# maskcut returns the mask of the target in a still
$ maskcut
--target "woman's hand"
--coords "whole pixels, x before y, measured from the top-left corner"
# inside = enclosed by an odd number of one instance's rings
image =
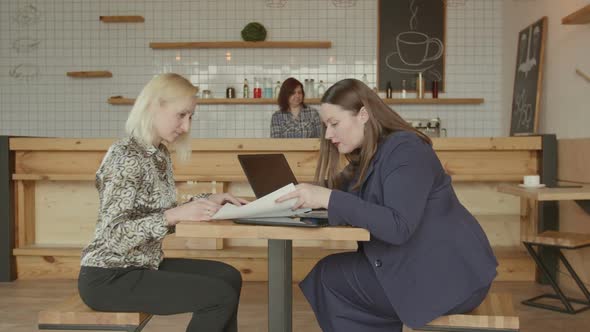
[[[295,187],[295,191],[289,193],[278,198],[275,202],[279,203],[293,198],[297,198],[297,201],[291,210],[295,210],[301,208],[328,208],[329,201],[332,190],[327,188],[308,184],[300,184]]]
[[[228,202],[234,205],[239,206],[250,203],[248,201],[240,198],[237,198],[232,195],[228,193],[222,193],[220,194],[211,194],[208,198],[208,200],[212,201],[220,205],[224,205],[223,204]]]
[[[175,225],[179,222],[184,220],[189,221],[203,221],[210,220],[213,215],[218,211],[222,206],[211,200],[203,198],[191,201],[171,209],[165,211],[164,214],[169,226]]]

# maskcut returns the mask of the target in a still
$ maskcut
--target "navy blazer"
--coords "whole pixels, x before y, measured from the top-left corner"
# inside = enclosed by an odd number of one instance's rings
[[[487,238],[478,222],[458,200],[451,184],[451,178],[444,170],[432,147],[410,132],[396,132],[388,137],[380,144],[359,190],[355,192],[333,191],[330,198],[328,209],[330,225],[348,224],[366,229],[371,233],[371,241],[359,243],[359,250],[363,251],[373,268],[392,306],[405,325],[419,327],[444,314],[467,299],[476,291],[489,286],[496,275],[497,262]]]

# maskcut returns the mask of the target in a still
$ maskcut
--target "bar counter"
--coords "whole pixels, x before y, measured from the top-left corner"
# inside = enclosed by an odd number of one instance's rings
[[[79,267],[80,249],[92,238],[98,207],[98,197],[94,184],[95,173],[106,151],[115,139],[15,138],[9,138],[14,217],[14,250],[17,279],[76,278]],[[499,259],[499,280],[534,280],[534,265],[519,241],[520,199],[497,193],[498,185],[521,182],[523,175],[538,174],[542,145],[541,136],[528,137],[456,138],[433,138],[433,146],[445,169],[451,176],[459,198],[481,223]],[[188,163],[173,162],[179,202],[198,192],[229,192],[241,196],[253,196],[236,156],[240,153],[284,153],[298,180],[304,182],[313,180],[320,145],[318,139],[193,139],[193,155]],[[245,280],[266,280],[266,241],[253,239],[202,239],[182,238],[171,235],[164,241],[164,249],[167,257],[188,257],[223,260],[242,271]],[[300,280],[319,259],[330,253],[356,249],[355,241],[298,240],[293,242],[293,280]]]

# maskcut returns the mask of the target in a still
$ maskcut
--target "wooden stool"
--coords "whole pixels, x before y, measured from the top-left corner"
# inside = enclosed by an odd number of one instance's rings
[[[140,332],[150,319],[151,315],[144,313],[101,312],[92,310],[84,304],[77,293],[51,309],[41,311],[38,315],[38,328],[41,330],[94,330],[98,331],[103,330],[117,331]]]
[[[547,231],[540,234],[525,236],[523,238],[523,243],[528,251],[535,261],[538,266],[549,281],[556,294],[543,294],[521,302],[526,305],[567,313],[575,314],[590,308],[590,293],[573,268],[561,251],[561,249],[571,250],[590,246],[590,235],[586,234],[570,233],[554,231]],[[586,300],[575,299],[567,297],[560,288],[556,280],[551,275],[548,269],[537,252],[532,246],[557,248],[558,256],[586,298]],[[565,308],[537,302],[536,301],[543,298],[559,299]],[[583,304],[582,308],[574,309],[572,303]]]
[[[474,310],[471,313],[442,316],[434,320],[425,326],[414,330],[417,331],[433,331],[466,332],[488,332],[492,331],[501,332],[512,332],[519,331],[519,317],[515,314],[511,294],[489,293],[483,302]]]

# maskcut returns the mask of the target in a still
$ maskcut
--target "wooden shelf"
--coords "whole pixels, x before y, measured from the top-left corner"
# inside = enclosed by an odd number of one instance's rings
[[[588,5],[567,16],[562,18],[562,24],[570,25],[581,24],[589,24],[590,22],[590,5]]]
[[[508,184],[503,184],[498,187],[498,191],[504,193],[527,198],[539,201],[553,201],[576,200],[590,200],[590,186],[583,186],[580,188],[545,188],[547,187],[539,188],[524,188],[516,185]]]
[[[141,23],[145,21],[143,16],[100,16],[98,19],[104,23]]]
[[[473,105],[485,103],[483,98],[435,98],[437,99],[429,98],[418,99],[416,98],[403,98],[405,99],[397,98],[392,99],[384,99],[385,104],[400,105],[408,105],[412,104],[423,105]]]
[[[148,45],[153,49],[183,49],[206,48],[331,48],[331,41],[263,41],[259,42],[237,41],[216,41],[214,42],[152,42]]]
[[[482,104],[485,100],[482,98],[451,98],[423,99],[407,98],[405,99],[384,99],[384,103],[392,105],[455,105],[473,105]],[[276,99],[272,98],[253,98],[245,99],[237,98],[233,99],[221,98],[207,98],[205,99],[198,99],[198,104],[205,105],[276,105],[277,103]],[[133,105],[135,99],[120,97],[112,97],[108,99],[109,104],[116,105]],[[307,104],[320,104],[320,98],[309,98],[305,100]]]
[[[111,77],[113,76],[111,72],[109,71],[81,71],[77,72],[67,72],[67,76],[69,77],[76,78],[98,78]]]
[[[135,101],[135,99],[131,98],[117,97],[119,96],[115,97],[111,97],[108,99],[108,103],[114,105],[133,105]]]

